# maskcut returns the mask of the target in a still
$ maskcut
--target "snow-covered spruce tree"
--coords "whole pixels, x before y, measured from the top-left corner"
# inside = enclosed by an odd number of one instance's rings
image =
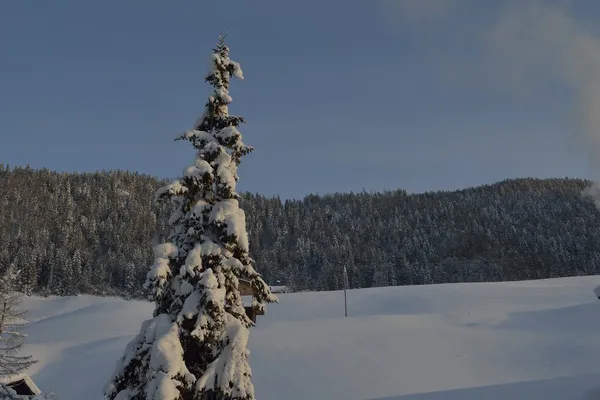
[[[254,267],[254,261],[249,257],[245,215],[238,205],[238,195],[235,190],[238,178],[237,169],[242,157],[253,149],[244,144],[237,128],[244,119],[228,114],[230,76],[244,79],[239,64],[229,59],[229,50],[221,36],[212,56],[212,68],[205,80],[215,88],[206,105],[204,113],[193,129],[177,138],[189,141],[197,151],[194,164],[185,169],[182,178],[160,189],[156,195],[157,200],[170,200],[174,207],[170,222],[172,229],[168,242],[155,246],[155,261],[147,277],[146,286],[155,305],[154,318],[143,323],[139,334],[128,345],[105,392],[106,398],[116,400],[255,400],[248,359],[247,340],[252,322],[246,315],[238,287],[239,279],[249,280],[254,291],[253,308],[264,311],[266,303],[278,301]]]
[[[22,349],[26,335],[20,331],[25,326],[26,322],[23,318],[25,312],[18,309],[21,301],[21,294],[15,290],[19,277],[19,271],[15,271],[13,267],[9,267],[0,278],[0,376],[11,376],[19,374],[23,372],[36,362],[30,356],[18,355],[19,351]]]

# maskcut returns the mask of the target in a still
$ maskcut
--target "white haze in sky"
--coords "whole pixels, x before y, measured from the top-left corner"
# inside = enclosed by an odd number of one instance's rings
[[[572,1],[517,0],[497,2],[498,9],[490,14],[490,20],[477,25],[462,26],[460,17],[465,15],[477,3],[469,0],[383,0],[382,5],[386,21],[393,29],[406,29],[422,38],[438,35],[454,37],[456,41],[467,41],[470,49],[475,51],[475,55],[459,61],[449,59],[454,55],[444,53],[441,66],[464,63],[470,73],[474,69],[485,71],[478,77],[468,76],[461,79],[483,79],[494,82],[497,88],[508,89],[518,96],[540,89],[540,76],[565,86],[572,97],[572,109],[568,110],[572,119],[570,135],[574,143],[588,158],[595,171],[594,175],[600,178],[600,35],[594,31],[594,27],[575,14]],[[587,196],[591,196],[600,209],[600,184],[596,184],[583,193]],[[455,79],[462,78],[454,74]]]

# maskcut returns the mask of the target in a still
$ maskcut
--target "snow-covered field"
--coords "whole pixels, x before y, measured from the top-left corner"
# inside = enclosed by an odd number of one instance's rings
[[[272,305],[250,334],[251,363],[258,398],[262,400],[300,399],[415,400],[495,400],[516,399],[539,400],[600,399],[600,301],[594,296],[593,289],[600,284],[600,276],[528,282],[445,285],[354,290],[348,292],[349,317],[344,319],[343,292],[280,294],[280,304]],[[152,311],[152,304],[111,298],[79,297],[26,298],[23,305],[29,309],[28,345],[26,349],[41,361],[30,371],[40,389],[54,391],[61,400],[101,399],[102,388],[126,345]]]

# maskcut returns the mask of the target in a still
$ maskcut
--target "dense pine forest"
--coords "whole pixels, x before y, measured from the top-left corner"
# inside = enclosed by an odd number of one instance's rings
[[[379,193],[334,194],[323,196],[310,195],[301,200],[283,200],[244,193],[242,206],[246,213],[251,255],[268,283],[282,282],[297,290],[329,290],[342,288],[342,268],[347,267],[350,287],[535,279],[600,273],[600,215],[591,202],[582,198],[581,192],[590,182],[574,179],[517,179],[459,191],[409,194],[402,190]],[[76,174],[0,166],[0,268],[12,266],[22,271],[21,288],[28,293],[67,295],[81,293],[143,297],[142,285],[153,258],[152,245],[165,240],[170,209],[153,204],[154,191],[166,182],[149,176],[121,171]]]

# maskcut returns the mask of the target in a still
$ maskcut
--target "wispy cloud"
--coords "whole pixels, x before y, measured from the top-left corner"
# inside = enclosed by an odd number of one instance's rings
[[[391,29],[396,29],[408,26],[422,30],[427,29],[445,19],[453,6],[452,1],[446,0],[382,0],[380,3],[385,21]],[[454,0],[459,2],[462,0]]]
[[[541,90],[549,83],[568,87],[573,97],[573,106],[569,111],[572,117],[572,137],[586,150],[591,161],[596,164],[600,174],[600,38],[594,30],[575,14],[573,8],[577,3],[570,0],[516,0],[500,2],[478,2],[467,0],[383,0],[380,4],[386,22],[390,28],[407,30],[415,37],[431,46],[431,39],[446,43],[458,43],[469,52],[439,49],[437,62],[443,67],[448,67],[454,73],[444,75],[464,83],[511,91],[515,95],[531,94]],[[482,23],[466,20],[469,8],[481,8],[482,3],[495,9],[481,12]]]

